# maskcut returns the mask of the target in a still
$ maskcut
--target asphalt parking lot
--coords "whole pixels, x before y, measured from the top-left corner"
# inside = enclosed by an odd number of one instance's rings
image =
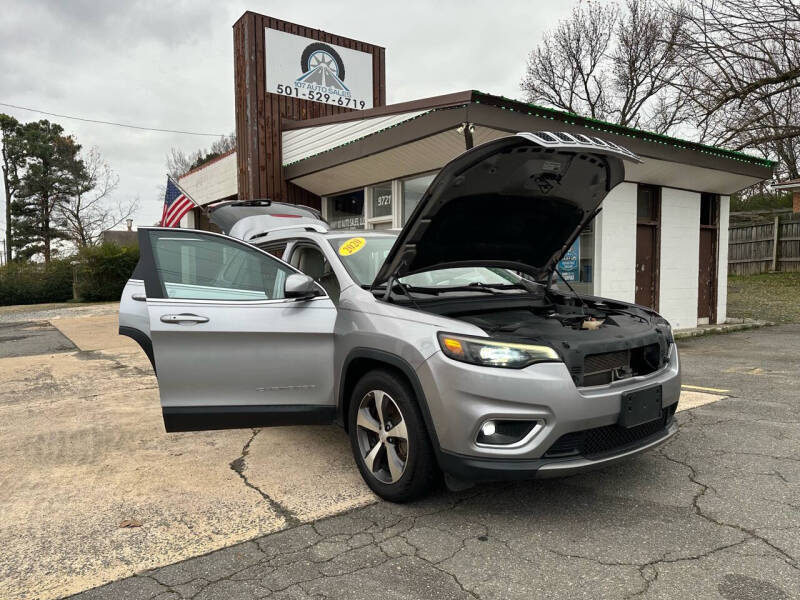
[[[0,465],[0,598],[56,598],[80,592],[77,598],[177,599],[182,598],[449,598],[800,598],[800,437],[797,412],[800,401],[800,326],[791,325],[682,341],[684,384],[679,435],[659,449],[620,466],[567,479],[484,485],[456,494],[440,491],[425,501],[403,506],[378,502],[358,478],[344,434],[334,427],[284,428],[166,435],[161,424],[156,382],[141,350],[117,334],[115,305],[0,313],[0,453],[6,458]],[[127,519],[140,527],[118,527]]]

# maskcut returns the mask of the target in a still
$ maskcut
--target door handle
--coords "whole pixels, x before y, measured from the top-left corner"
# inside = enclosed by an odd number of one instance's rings
[[[165,323],[205,323],[209,321],[208,317],[192,314],[168,314],[160,316],[160,320]]]
[[[131,296],[132,299],[136,301],[146,301],[146,296],[145,294],[137,293],[133,293]]]

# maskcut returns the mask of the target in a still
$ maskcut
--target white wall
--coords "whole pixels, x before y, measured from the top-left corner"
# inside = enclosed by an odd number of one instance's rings
[[[659,300],[659,311],[675,329],[691,328],[697,326],[699,253],[700,193],[662,187],[661,220],[661,238]]]
[[[635,301],[636,222],[637,200],[637,184],[625,182],[613,189],[603,201],[603,208],[595,221],[594,295],[631,302]]]
[[[718,275],[717,294],[717,323],[724,323],[727,318],[727,286],[728,264],[729,224],[729,218],[730,200],[728,196],[721,196],[720,201],[719,228],[718,251],[718,260],[717,271]]]
[[[182,189],[191,196],[194,201],[202,205],[228,197],[237,193],[237,161],[236,152],[230,154],[205,165],[179,178],[178,182]]]
[[[179,226],[182,228],[194,229],[196,226],[194,213],[191,211],[184,215],[181,219]]]
[[[203,205],[231,196],[238,192],[237,173],[238,175],[236,152],[232,153],[200,167],[178,179],[179,186],[196,202]],[[182,218],[180,224],[180,228],[195,228],[194,214],[190,212]]]

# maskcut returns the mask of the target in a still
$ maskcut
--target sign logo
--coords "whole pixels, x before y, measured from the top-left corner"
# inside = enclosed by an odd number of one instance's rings
[[[304,50],[301,57],[301,67],[303,74],[294,81],[298,87],[320,89],[332,94],[342,95],[351,93],[343,81],[345,77],[345,66],[339,54],[330,46],[323,43],[317,42],[308,45]]]
[[[325,43],[282,31],[265,28],[266,91],[291,97],[356,109],[367,109],[373,107],[373,59],[371,54],[332,44]]]
[[[580,253],[580,237],[578,237],[564,255],[557,265],[558,270],[566,281],[579,281],[580,277],[579,271],[580,267],[579,259]]]

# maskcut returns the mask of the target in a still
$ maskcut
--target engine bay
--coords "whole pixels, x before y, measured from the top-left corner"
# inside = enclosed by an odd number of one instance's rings
[[[595,297],[584,298],[549,289],[536,296],[527,295],[519,298],[501,297],[441,300],[425,303],[424,310],[468,322],[481,328],[493,339],[525,343],[542,343],[553,347],[564,360],[577,386],[605,385],[618,380],[652,373],[667,365],[672,338],[668,327],[660,325],[655,314],[634,305]]]

